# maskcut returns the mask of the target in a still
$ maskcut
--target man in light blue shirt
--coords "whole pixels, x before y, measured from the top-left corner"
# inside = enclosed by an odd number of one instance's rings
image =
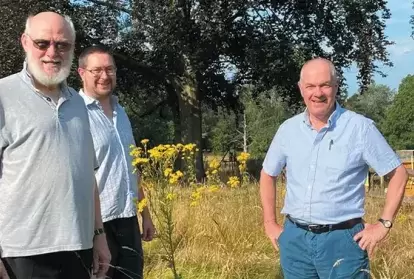
[[[141,239],[145,241],[153,240],[154,227],[147,207],[142,213],[143,224],[142,238],[141,238],[136,211],[135,199],[141,200],[145,197],[142,188],[138,186],[138,176],[133,171],[132,158],[129,152],[131,144],[135,145],[134,139],[130,122],[126,113],[113,94],[116,84],[116,66],[113,57],[108,50],[99,46],[93,46],[84,50],[79,58],[79,66],[78,71],[82,79],[83,87],[80,93],[84,100],[88,111],[95,152],[100,167],[96,174],[97,182],[100,195],[102,216],[105,231],[112,257],[111,267],[107,275],[108,278],[117,279],[129,278],[136,279],[143,278],[143,256]]]
[[[407,173],[399,158],[370,119],[341,107],[336,100],[338,85],[334,64],[325,59],[317,58],[309,61],[303,66],[298,84],[306,106],[306,110],[282,123],[275,135],[264,160],[260,181],[260,191],[263,209],[265,231],[275,248],[280,250],[280,258],[284,277],[288,279],[337,278],[369,278],[369,257],[378,243],[388,234],[403,198],[407,177]],[[369,167],[373,168],[380,176],[388,175],[390,179],[385,206],[382,212],[378,212],[378,222],[371,224],[363,223],[365,194],[364,184]],[[287,179],[285,203],[281,213],[287,216],[284,226],[277,224],[275,214],[275,179],[286,166]]]

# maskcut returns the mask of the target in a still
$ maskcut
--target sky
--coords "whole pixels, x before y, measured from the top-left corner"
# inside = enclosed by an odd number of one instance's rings
[[[410,16],[414,15],[414,11],[411,0],[388,0],[388,7],[391,13],[391,18],[386,21],[386,26],[385,33],[389,41],[394,41],[394,45],[388,46],[389,58],[394,65],[393,67],[383,67],[382,64],[378,64],[378,65],[384,74],[388,75],[384,78],[377,73],[374,78],[376,84],[384,84],[388,86],[392,89],[398,90],[398,87],[402,79],[409,74],[414,74],[414,40],[411,36],[412,29],[410,23]],[[343,70],[348,86],[348,91],[349,97],[358,91],[358,85],[356,77],[357,73],[357,69],[354,67]]]

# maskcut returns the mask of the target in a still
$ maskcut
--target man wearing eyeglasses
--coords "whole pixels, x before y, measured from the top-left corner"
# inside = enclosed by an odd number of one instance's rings
[[[113,95],[116,84],[116,66],[112,55],[107,49],[101,46],[93,46],[84,50],[80,56],[78,72],[83,82],[83,87],[79,93],[83,97],[88,110],[95,150],[100,167],[96,174],[101,200],[101,208],[105,231],[112,256],[111,266],[116,268],[110,268],[107,277],[115,279],[124,279],[128,278],[139,279],[143,278],[143,255],[141,239],[145,241],[151,241],[154,233],[154,227],[147,207],[142,213],[142,239],[141,237],[136,212],[135,199],[141,200],[145,197],[143,190],[139,186],[137,174],[133,173],[132,158],[129,153],[130,145],[135,143],[130,122],[126,113],[119,103],[117,97]]]
[[[109,249],[103,231],[99,200],[95,177],[95,171],[98,166],[95,156],[88,115],[83,100],[75,90],[67,86],[65,80],[69,74],[74,51],[75,31],[71,19],[52,12],[42,12],[27,19],[25,31],[21,37],[21,42],[26,54],[26,59],[22,71],[0,80],[0,270],[0,279],[32,279],[39,278],[62,279],[90,279],[92,271],[100,278],[106,273],[110,259]]]

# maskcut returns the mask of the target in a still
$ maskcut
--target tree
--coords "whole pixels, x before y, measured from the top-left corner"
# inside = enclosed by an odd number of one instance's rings
[[[292,116],[292,112],[288,107],[288,106],[282,99],[277,89],[275,88],[265,93],[267,94],[261,94],[258,98],[253,99],[249,91],[246,87],[242,100],[245,109],[244,113],[246,121],[246,133],[248,137],[248,151],[253,158],[263,159],[279,126],[288,118]]]
[[[414,113],[412,112],[414,105],[414,75],[407,75],[401,82],[397,93],[394,98],[393,103],[387,112],[385,120],[382,126],[382,131],[389,142],[395,149],[414,149]]]
[[[206,114],[205,121],[212,126],[206,128],[210,130],[210,136],[212,143],[213,150],[217,153],[223,153],[229,151],[240,151],[249,152],[253,158],[262,159],[266,152],[276,131],[282,122],[292,115],[292,111],[289,110],[287,104],[282,101],[276,88],[259,94],[258,98],[253,98],[254,87],[250,86],[245,86],[239,89],[240,100],[243,107],[239,112],[235,113],[232,111],[227,112],[221,109],[216,115]]]
[[[369,86],[364,94],[355,94],[345,101],[345,107],[356,112],[361,114],[375,121],[380,127],[385,118],[386,112],[392,103],[395,92],[385,85],[377,84],[373,83],[373,84]]]
[[[119,91],[126,95],[133,95],[139,91],[130,89],[140,85],[142,97],[159,101],[150,105],[149,112],[156,112],[161,106],[168,105],[174,122],[176,141],[193,142],[200,146],[202,137],[202,104],[208,104],[213,110],[220,106],[235,109],[239,106],[237,91],[238,86],[251,83],[257,90],[253,97],[277,86],[280,96],[292,107],[301,108],[300,95],[296,84],[301,66],[305,60],[315,56],[325,56],[337,64],[340,75],[343,68],[356,62],[360,71],[359,78],[362,90],[370,83],[373,74],[378,70],[375,63],[380,62],[391,65],[387,57],[386,46],[390,44],[384,35],[384,21],[390,17],[384,0],[362,1],[358,0],[336,1],[310,1],[206,0],[199,1],[181,0],[174,1],[114,0],[78,0],[65,2],[64,8],[74,19],[77,30],[77,55],[84,46],[96,43],[101,43],[113,48],[119,71]],[[197,177],[203,176],[202,151],[197,154]],[[11,14],[18,15],[20,5],[24,5],[22,0],[18,5],[10,5]],[[78,82],[79,78],[74,78],[72,82]],[[1,57],[10,57],[4,53]]]

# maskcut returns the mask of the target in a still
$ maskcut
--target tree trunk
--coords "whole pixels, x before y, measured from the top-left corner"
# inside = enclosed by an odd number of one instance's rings
[[[167,100],[168,105],[171,109],[174,126],[174,143],[176,144],[181,142],[182,140],[181,133],[180,108],[178,94],[176,93],[176,89],[170,82],[166,82],[165,87],[168,95]]]
[[[184,74],[184,76],[174,76],[171,81],[176,91],[179,106],[180,118],[180,128],[181,142],[184,144],[193,143],[197,145],[198,150],[196,154],[196,176],[198,181],[201,181],[204,177],[204,171],[202,149],[201,143],[202,141],[202,131],[201,108],[201,104],[195,78],[188,74]]]

